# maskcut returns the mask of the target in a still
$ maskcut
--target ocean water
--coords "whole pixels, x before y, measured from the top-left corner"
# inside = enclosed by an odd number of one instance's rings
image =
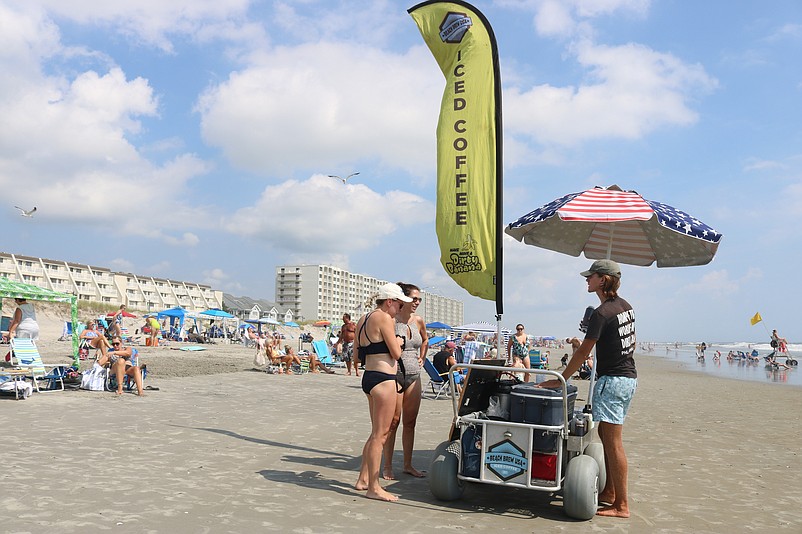
[[[777,369],[767,368],[763,357],[771,353],[773,349],[766,343],[725,342],[712,344],[707,347],[704,360],[698,359],[696,353],[696,343],[648,343],[639,348],[638,352],[657,356],[681,362],[685,368],[690,370],[733,379],[781,384],[802,387],[802,372],[798,366],[787,369]],[[757,350],[761,359],[758,363],[742,360],[726,360],[729,351],[750,353],[753,349]],[[789,354],[798,361],[802,361],[802,344],[789,344]],[[717,350],[722,354],[717,362],[714,358]],[[780,363],[786,362],[782,356],[776,359]]]

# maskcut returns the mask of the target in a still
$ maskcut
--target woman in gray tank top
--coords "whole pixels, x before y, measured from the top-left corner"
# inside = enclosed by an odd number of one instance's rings
[[[383,478],[390,480],[395,479],[392,464],[396,433],[399,423],[403,422],[402,440],[403,448],[403,472],[416,477],[426,476],[412,466],[412,456],[414,445],[415,426],[420,407],[422,395],[421,375],[422,363],[428,349],[428,336],[423,318],[414,313],[421,301],[419,288],[413,284],[398,283],[406,296],[412,298],[412,302],[403,304],[396,316],[396,334],[406,340],[399,363],[397,377],[399,393],[397,398],[396,411],[390,427],[390,432],[384,446],[384,459]]]

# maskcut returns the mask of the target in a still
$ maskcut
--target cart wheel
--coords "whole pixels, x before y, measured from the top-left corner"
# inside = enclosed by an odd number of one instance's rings
[[[434,451],[429,473],[429,487],[432,494],[439,500],[450,501],[458,499],[462,495],[464,488],[464,483],[457,478],[459,464],[460,446],[460,442],[456,440],[442,442]]]
[[[565,512],[568,516],[576,519],[585,520],[591,519],[596,513],[598,505],[599,479],[599,466],[591,456],[580,455],[573,458],[569,461],[563,488],[563,504]]]
[[[605,488],[606,482],[606,472],[604,454],[603,444],[599,442],[593,442],[586,447],[583,454],[595,459],[599,467],[599,491],[601,491]]]

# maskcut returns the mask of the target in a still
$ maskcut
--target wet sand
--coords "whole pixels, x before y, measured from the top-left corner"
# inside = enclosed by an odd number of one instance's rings
[[[683,370],[678,363],[639,355],[640,384],[624,433],[630,466],[630,520],[596,517],[584,525],[563,515],[560,495],[471,484],[460,501],[445,504],[431,497],[426,480],[403,475],[384,486],[402,498],[396,504],[371,501],[352,488],[369,428],[365,398],[355,377],[341,374],[286,376],[249,371],[254,351],[238,346],[216,345],[203,353],[143,348],[143,357],[152,372],[146,384],[160,388],[141,398],[104,392],[72,391],[36,394],[24,401],[0,398],[0,419],[6,424],[0,444],[4,452],[0,504],[3,529],[10,532],[83,532],[109,530],[120,532],[430,532],[434,530],[515,532],[592,530],[602,532],[799,532],[802,519],[799,388],[721,379]],[[422,402],[414,459],[415,466],[426,470],[432,451],[446,437],[452,414],[450,400],[432,400],[430,396]],[[578,382],[581,400],[587,396],[587,382]],[[395,463],[400,472],[401,452],[397,449]]]

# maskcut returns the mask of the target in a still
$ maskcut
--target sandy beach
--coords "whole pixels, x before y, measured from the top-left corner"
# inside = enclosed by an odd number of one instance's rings
[[[352,488],[369,428],[366,402],[357,378],[343,374],[287,376],[251,371],[253,351],[237,345],[214,345],[202,353],[144,347],[141,354],[151,370],[147,383],[160,389],[141,398],[104,392],[72,391],[36,394],[24,401],[0,398],[0,419],[7,425],[0,442],[4,452],[0,506],[4,530],[11,532],[79,532],[111,530],[122,532],[248,532],[253,530],[299,532],[407,532],[495,530],[499,532],[574,531],[578,528],[604,532],[799,532],[802,525],[799,388],[721,379],[683,370],[677,362],[649,356],[638,356],[640,385],[624,434],[630,465],[631,520],[596,517],[583,526],[563,515],[560,495],[470,484],[460,502],[437,502],[429,493],[427,481],[403,475],[385,485],[402,499],[393,504],[370,501]],[[432,400],[431,395],[422,402],[416,441],[415,464],[425,470],[435,447],[445,439],[452,416],[450,400]],[[41,342],[46,361],[68,360],[68,342]],[[581,400],[587,396],[587,382],[579,382]]]

